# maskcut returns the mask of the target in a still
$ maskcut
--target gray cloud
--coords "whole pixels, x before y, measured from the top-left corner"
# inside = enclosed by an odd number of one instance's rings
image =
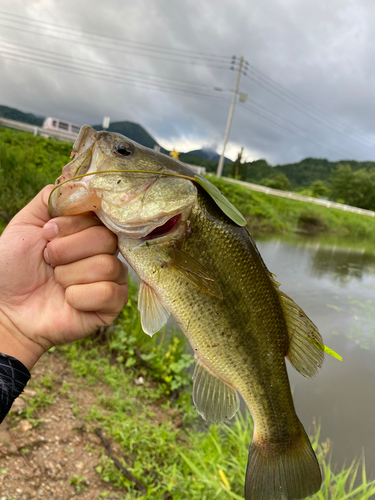
[[[225,129],[231,95],[236,76],[234,71],[187,64],[185,59],[177,55],[175,63],[166,60],[158,47],[167,47],[201,53],[244,56],[264,76],[254,79],[251,71],[241,79],[240,91],[248,93],[250,100],[268,110],[256,108],[250,102],[236,106],[229,147],[231,154],[244,145],[246,155],[253,158],[266,157],[272,164],[297,161],[307,156],[324,157],[334,160],[349,158],[364,160],[375,159],[374,98],[374,68],[375,12],[369,0],[333,0],[326,2],[311,0],[264,0],[260,2],[241,0],[204,1],[188,0],[181,2],[139,0],[135,2],[112,0],[105,3],[95,0],[88,2],[33,0],[26,4],[20,0],[8,0],[2,4],[1,10],[47,23],[51,22],[72,27],[78,35],[84,30],[100,34],[151,44],[156,52],[147,57],[131,54],[135,50],[118,45],[116,51],[56,38],[59,29],[51,29],[48,36],[40,36],[23,31],[29,27],[19,21],[17,30],[3,27],[12,25],[0,14],[1,40],[66,55],[69,61],[81,59],[80,68],[85,69],[85,61],[101,65],[103,72],[109,75],[120,68],[207,87],[210,95],[224,100],[205,99],[144,88],[142,82],[126,85],[45,67],[36,61],[29,63],[8,59],[0,51],[1,103],[41,115],[57,116],[80,124],[101,122],[103,115],[110,115],[112,120],[131,120],[141,124],[161,141],[183,145],[221,144]],[[214,92],[213,87],[222,87],[227,92]]]

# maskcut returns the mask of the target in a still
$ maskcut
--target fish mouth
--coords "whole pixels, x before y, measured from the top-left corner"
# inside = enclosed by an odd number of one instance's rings
[[[178,225],[181,218],[181,213],[174,216],[169,219],[162,225],[157,227],[152,231],[144,237],[139,240],[142,242],[157,239],[170,234]]]

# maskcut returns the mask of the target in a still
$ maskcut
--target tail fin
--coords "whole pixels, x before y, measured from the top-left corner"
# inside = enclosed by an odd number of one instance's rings
[[[320,469],[316,457],[301,423],[301,432],[295,440],[287,446],[267,442],[256,438],[255,431],[253,441],[250,446],[245,485],[245,500],[296,500],[303,499],[317,492],[320,488],[322,479]]]

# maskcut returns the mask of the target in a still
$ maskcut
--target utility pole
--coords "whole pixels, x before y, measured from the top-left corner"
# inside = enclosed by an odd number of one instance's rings
[[[240,58],[237,77],[232,99],[231,105],[228,117],[227,123],[224,140],[223,150],[218,164],[217,173],[217,177],[221,177],[223,169],[224,161],[224,155],[227,142],[229,137],[231,126],[234,110],[235,105],[237,97],[240,79],[241,74],[244,60],[242,55]]]

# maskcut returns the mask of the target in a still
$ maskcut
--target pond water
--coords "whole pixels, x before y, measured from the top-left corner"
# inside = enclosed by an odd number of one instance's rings
[[[313,434],[312,417],[321,423],[321,439],[329,438],[333,442],[332,453],[332,463],[339,466],[350,463],[364,451],[367,471],[372,476],[375,469],[375,248],[365,247],[359,243],[310,239],[306,237],[297,236],[287,238],[257,239],[257,245],[267,266],[281,284],[280,289],[298,303],[320,330],[324,343],[342,356],[342,362],[326,354],[322,369],[314,379],[304,378],[287,363],[297,413],[308,433]]]

